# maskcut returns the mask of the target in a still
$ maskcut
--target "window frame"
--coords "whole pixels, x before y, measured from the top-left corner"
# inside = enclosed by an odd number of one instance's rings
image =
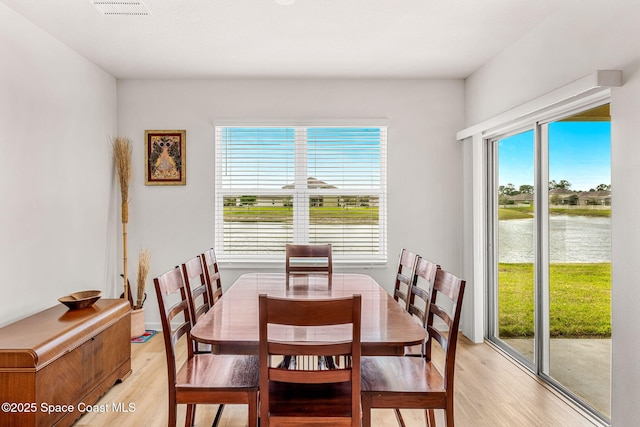
[[[294,189],[249,189],[252,195],[279,195],[292,197],[294,210],[293,236],[291,242],[296,243],[307,243],[309,235],[309,208],[312,198],[330,195],[349,196],[379,196],[378,219],[378,252],[374,254],[348,254],[333,253],[334,264],[371,267],[387,265],[387,229],[388,225],[387,210],[387,162],[388,124],[386,119],[345,119],[341,120],[221,120],[214,123],[215,175],[214,208],[215,212],[215,244],[219,263],[242,268],[253,266],[264,268],[279,267],[284,257],[284,244],[281,254],[229,254],[224,251],[223,213],[225,197],[237,193],[237,189],[225,188],[222,182],[219,162],[222,157],[222,144],[219,140],[220,129],[232,127],[277,128],[295,128],[295,168]],[[306,139],[306,130],[310,128],[379,128],[381,133],[378,153],[380,157],[380,179],[379,188],[355,189],[321,189],[307,188],[306,156],[308,143]],[[299,138],[304,133],[304,138]]]

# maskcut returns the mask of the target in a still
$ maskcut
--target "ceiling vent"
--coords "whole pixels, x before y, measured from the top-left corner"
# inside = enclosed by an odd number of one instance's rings
[[[88,0],[101,14],[106,15],[135,16],[145,16],[150,15],[150,12],[144,3],[139,0]]]

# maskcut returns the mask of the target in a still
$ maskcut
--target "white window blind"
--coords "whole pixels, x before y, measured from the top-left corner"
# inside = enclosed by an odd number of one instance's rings
[[[262,259],[266,257],[281,258],[286,243],[332,243],[335,260],[386,261],[386,144],[387,130],[385,126],[272,126],[215,126],[216,152],[216,251],[221,259]]]

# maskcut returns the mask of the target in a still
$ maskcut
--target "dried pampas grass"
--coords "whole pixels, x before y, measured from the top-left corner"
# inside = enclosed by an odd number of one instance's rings
[[[134,302],[129,297],[130,293],[127,269],[128,269],[127,260],[127,230],[126,225],[128,222],[128,197],[130,178],[131,180],[132,147],[128,138],[122,137],[116,137],[113,143],[113,150],[117,175],[120,186],[121,193],[123,236],[123,267],[124,289],[124,297],[129,299],[131,306]]]
[[[147,276],[149,272],[150,268],[151,256],[149,249],[143,249],[139,251],[138,264],[137,287],[137,296],[136,303],[133,308],[138,309],[142,308],[145,298],[145,289]]]
[[[130,179],[131,179],[132,147],[129,139],[122,137],[117,137],[113,144],[113,149],[117,174],[121,192],[121,199],[123,206],[128,203],[128,195]],[[128,215],[123,215],[123,221],[124,223],[128,222]]]

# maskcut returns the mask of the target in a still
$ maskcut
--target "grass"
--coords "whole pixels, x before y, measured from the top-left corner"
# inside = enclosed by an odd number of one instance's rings
[[[580,216],[599,217],[611,217],[611,209],[601,209],[579,208],[562,208],[552,207],[549,209],[551,214]]]
[[[520,219],[533,218],[533,206],[517,206],[519,207],[499,208],[498,211],[498,219],[501,220]]]
[[[224,221],[229,222],[281,222],[283,223],[292,222],[293,218],[293,207],[271,206],[224,206]]]
[[[555,215],[589,216],[592,217],[611,217],[611,209],[604,209],[582,208],[574,207],[570,208],[566,207],[550,207],[549,210],[550,214]],[[522,219],[531,218],[534,217],[533,206],[515,206],[513,207],[500,207],[498,210],[498,220]]]
[[[376,206],[363,206],[361,207],[311,207],[309,211],[310,222],[313,224],[329,224],[333,223],[362,224],[379,224],[379,208]],[[268,222],[291,223],[293,220],[293,207],[273,206],[224,206],[224,221],[229,222]]]
[[[550,264],[550,337],[581,338],[602,338],[611,336],[611,263],[589,263],[585,264]],[[533,337],[534,323],[533,265],[521,263],[499,263],[499,294],[498,298],[499,324],[499,336],[503,338]]]

